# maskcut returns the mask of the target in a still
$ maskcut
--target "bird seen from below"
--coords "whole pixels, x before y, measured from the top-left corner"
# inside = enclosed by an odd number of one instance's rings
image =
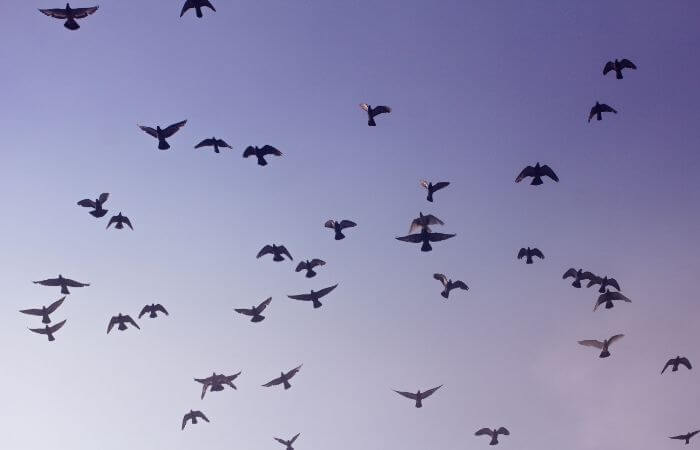
[[[625,336],[622,334],[617,334],[603,341],[593,340],[586,340],[578,341],[579,344],[583,346],[593,347],[602,350],[598,358],[606,358],[610,356],[609,347],[612,343],[620,339]]]
[[[605,65],[603,71],[603,75],[607,75],[609,72],[614,71],[616,75],[616,79],[623,79],[622,70],[625,69],[637,69],[636,65],[627,59],[620,60],[616,59],[613,61],[608,61]]]
[[[686,434],[670,437],[670,439],[679,440],[684,440],[686,445],[690,444],[690,439],[699,433],[700,433],[700,429],[696,431],[690,432]]]
[[[183,121],[173,124],[163,129],[158,126],[154,129],[150,127],[138,125],[140,129],[158,140],[158,149],[163,150],[168,150],[170,146],[166,139],[172,136],[187,123],[187,120],[183,120]]]
[[[29,330],[35,333],[47,335],[48,339],[50,342],[55,340],[54,334],[60,329],[62,328],[66,321],[67,320],[62,321],[50,326],[46,324],[44,328],[29,328]]]
[[[71,8],[69,3],[66,3],[66,8],[42,9],[38,10],[47,16],[62,20],[65,20],[64,27],[70,30],[76,30],[80,28],[75,19],[82,19],[94,13],[98,10],[99,6],[80,8]]]
[[[306,278],[312,278],[318,274],[313,269],[318,266],[322,266],[326,264],[323,260],[315,258],[315,259],[303,261],[299,262],[294,272],[299,272],[306,269],[306,275],[305,273]]]
[[[424,228],[420,233],[412,234],[400,237],[396,237],[396,239],[404,242],[415,243],[422,243],[421,248],[421,252],[427,252],[432,250],[431,242],[436,242],[445,240],[456,236],[456,234],[450,234],[429,232]]]
[[[242,308],[234,309],[234,311],[240,314],[248,316],[252,316],[250,321],[255,323],[263,321],[266,317],[261,314],[271,302],[272,297],[270,297],[256,306],[253,306],[249,309]]]
[[[409,234],[417,231],[419,232],[425,230],[428,232],[431,232],[430,225],[444,225],[444,222],[435,216],[431,214],[423,215],[423,213],[419,211],[419,217],[412,220],[409,230]]]
[[[299,433],[293,437],[289,440],[285,440],[275,437],[274,439],[281,444],[286,446],[286,450],[294,450],[293,446],[292,445],[297,439],[300,435],[300,433]]]
[[[198,422],[198,418],[200,418],[209,424],[210,420],[200,411],[189,410],[191,411],[185,414],[182,420],[182,424],[181,428],[183,431],[188,421],[192,421],[190,422],[195,426]]]
[[[220,153],[220,148],[227,148],[232,149],[232,147],[223,140],[212,137],[213,138],[204,139],[193,148],[197,149],[205,147],[213,147],[214,153]]]
[[[284,245],[274,245],[265,245],[257,254],[256,258],[259,258],[265,255],[269,254],[273,254],[273,261],[279,262],[284,261],[284,256],[288,256],[289,260],[293,260],[292,256],[289,252]]]
[[[601,278],[601,277],[594,275],[588,280],[590,280],[586,287],[590,287],[589,288],[595,285],[600,285],[599,293],[604,293],[608,286],[612,287],[619,291],[621,290],[619,285],[616,279],[612,278],[608,278],[607,276]]]
[[[433,278],[441,282],[444,288],[440,295],[446,299],[449,298],[450,291],[458,288],[466,291],[470,289],[464,282],[460,280],[454,281],[447,278],[444,274],[438,273],[433,274]]]
[[[480,436],[485,435],[491,438],[489,445],[496,445],[499,443],[498,438],[499,435],[509,436],[510,434],[508,430],[504,426],[497,429],[482,428],[475,433],[475,436]]]
[[[254,155],[257,159],[257,164],[260,166],[266,166],[268,163],[265,157],[269,155],[278,156],[282,156],[283,154],[281,151],[274,147],[269,145],[265,145],[260,148],[256,146],[248,146],[243,153],[242,157],[247,158]]]
[[[355,227],[358,225],[354,222],[349,220],[345,220],[337,221],[330,219],[325,222],[324,227],[332,229],[335,231],[335,240],[341,240],[347,237],[343,234],[342,230],[348,228]]]
[[[123,331],[127,329],[127,324],[131,324],[139,330],[140,328],[136,322],[128,315],[124,315],[120,313],[116,316],[114,316],[110,319],[107,330],[107,334],[109,334],[115,324],[118,324],[118,330]]]
[[[392,109],[387,106],[377,106],[373,108],[369,104],[361,103],[360,106],[367,113],[368,117],[368,125],[373,127],[377,125],[374,119],[377,115],[387,113],[391,113]]]
[[[126,225],[133,230],[133,227],[128,217],[123,215],[120,211],[117,215],[111,217],[105,229],[109,229],[112,224],[116,224],[114,228],[117,229],[123,229],[125,224]]]
[[[182,8],[180,16],[181,17],[190,9],[194,8],[196,11],[196,17],[201,18],[203,17],[202,8],[206,7],[210,9],[216,13],[215,7],[207,0],[186,0]]]
[[[74,288],[90,286],[90,283],[82,283],[71,279],[65,278],[60,274],[59,274],[58,278],[48,279],[43,280],[39,281],[33,281],[34,284],[39,284],[45,286],[61,286],[61,294],[67,295],[70,294],[68,287],[72,287]]]
[[[541,259],[545,258],[542,252],[537,248],[532,248],[528,247],[526,248],[521,248],[518,253],[517,258],[519,259],[526,258],[526,264],[533,264],[533,255]]]
[[[286,373],[282,372],[279,377],[272,380],[261,386],[266,387],[270,387],[282,384],[285,390],[291,389],[291,385],[288,381],[295,376],[299,371],[303,364],[302,364]]]
[[[145,314],[149,314],[149,318],[154,318],[158,317],[159,312],[163,313],[167,316],[169,315],[168,311],[160,304],[152,304],[148,305],[145,305],[139,313],[138,318],[141,319]]]
[[[684,357],[677,356],[677,357],[669,359],[663,368],[660,374],[663,374],[668,367],[672,367],[672,372],[677,372],[680,365],[685,366],[689,370],[693,368],[688,358]]]
[[[78,205],[84,207],[93,208],[93,210],[88,213],[97,218],[103,217],[109,210],[103,209],[103,205],[108,199],[110,193],[102,193],[98,198],[94,200],[86,199],[77,202]]]
[[[335,285],[328,287],[322,289],[318,291],[311,290],[309,294],[289,295],[287,296],[291,299],[302,301],[309,301],[313,302],[313,308],[320,308],[323,304],[318,300],[328,294],[336,288],[339,284],[335,284]]]
[[[213,392],[224,391],[224,385],[227,385],[237,391],[237,387],[232,383],[242,372],[239,371],[238,373],[229,376],[222,374],[216,374],[216,372],[213,372],[212,376],[205,378],[194,378],[195,381],[203,385],[202,389],[201,398],[202,400],[204,398],[208,388]]]
[[[436,387],[429,389],[424,392],[422,392],[419,390],[415,393],[393,390],[398,394],[402,396],[415,401],[415,408],[422,408],[423,404],[423,400],[429,397],[439,389],[443,386],[441,385]]]
[[[597,102],[591,109],[589,113],[588,122],[590,122],[594,116],[598,121],[602,120],[602,112],[611,112],[617,114],[618,112],[607,104],[602,104]]]
[[[623,293],[607,290],[599,296],[595,304],[593,311],[596,311],[601,304],[605,304],[605,309],[610,309],[614,307],[613,301],[622,301],[626,302],[631,303],[631,300],[622,294]]]
[[[47,306],[49,307],[43,306],[41,308],[20,310],[20,312],[25,314],[38,316],[42,316],[42,323],[47,324],[51,323],[50,316],[57,308],[61,306],[66,297],[65,296]]]
[[[576,288],[581,288],[581,280],[588,280],[592,279],[595,275],[587,271],[585,272],[581,269],[576,270],[575,268],[569,268],[564,274],[562,278],[565,279],[572,277],[575,278],[571,285]]]
[[[530,184],[535,186],[543,184],[542,177],[546,176],[550,178],[556,182],[559,182],[559,179],[553,170],[547,165],[541,165],[538,161],[535,166],[528,166],[523,169],[516,178],[515,181],[517,183],[528,177],[532,177],[533,179]]]
[[[434,184],[425,180],[421,180],[419,183],[421,187],[425,188],[428,192],[426,199],[430,202],[433,202],[433,194],[438,191],[450,185],[450,182],[439,182]]]

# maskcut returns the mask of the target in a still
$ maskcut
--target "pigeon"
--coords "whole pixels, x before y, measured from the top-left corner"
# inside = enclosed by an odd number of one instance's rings
[[[542,177],[546,176],[550,178],[556,182],[560,182],[557,176],[551,168],[547,165],[541,165],[538,161],[534,167],[529,165],[522,170],[516,178],[515,181],[517,183],[528,177],[534,177],[530,184],[535,186],[543,184]]]
[[[187,10],[194,8],[196,9],[196,16],[202,19],[203,15],[201,8],[205,7],[209,8],[216,13],[214,6],[207,0],[186,0],[181,11],[180,18],[184,15]]]
[[[74,9],[70,7],[69,3],[66,3],[66,8],[44,9],[39,9],[39,11],[48,16],[58,19],[65,20],[64,27],[70,30],[76,30],[80,28],[75,19],[82,19],[94,13],[98,10],[99,6],[83,8],[76,8]]]
[[[424,229],[428,232],[431,232],[430,225],[444,225],[444,222],[435,216],[431,214],[425,215],[421,212],[419,212],[419,217],[413,220],[410,226],[409,233],[413,233],[417,231],[423,231]]]
[[[20,310],[20,312],[25,314],[38,316],[42,316],[42,323],[47,324],[51,323],[49,315],[53,313],[57,308],[61,306],[66,297],[64,296],[47,307],[42,305],[41,309],[30,309]]]
[[[605,304],[605,308],[609,309],[613,308],[613,301],[621,300],[627,302],[631,302],[631,300],[619,292],[609,291],[611,290],[606,290],[605,293],[601,294],[598,298],[594,307],[593,311],[596,311],[601,304]]]
[[[261,166],[265,166],[268,164],[264,157],[268,155],[282,156],[283,154],[281,151],[269,145],[265,145],[261,148],[254,146],[248,146],[245,150],[243,154],[244,159],[250,156],[256,156],[257,160],[257,164]]]
[[[387,106],[377,106],[373,108],[368,104],[364,103],[360,103],[360,107],[367,113],[368,117],[368,126],[376,126],[376,121],[375,123],[374,117],[380,114],[387,113],[391,113],[391,108]]]
[[[598,358],[606,358],[610,356],[609,347],[612,343],[620,339],[625,336],[622,334],[617,334],[607,339],[602,342],[597,340],[587,340],[577,341],[580,345],[597,348],[602,350]]]
[[[432,245],[431,247],[430,242],[435,242],[445,240],[456,236],[456,234],[449,234],[428,232],[425,228],[420,233],[412,234],[400,237],[396,237],[396,239],[401,241],[413,243],[422,243],[421,250],[423,252],[427,252],[432,250]]]
[[[126,323],[131,324],[139,330],[140,328],[136,322],[128,315],[122,315],[120,312],[117,316],[113,316],[110,320],[107,330],[108,335],[115,324],[118,324],[118,328],[121,332],[127,329]]]
[[[190,412],[185,414],[182,421],[182,429],[183,431],[188,420],[194,425],[197,424],[197,419],[200,418],[207,422],[207,423],[210,422],[208,418],[200,411],[196,411],[190,410]]]
[[[690,432],[686,434],[670,437],[670,439],[680,440],[684,440],[686,445],[689,444],[691,438],[695,436],[696,434],[700,433],[700,429],[696,431]]]
[[[274,379],[263,385],[263,387],[269,387],[278,385],[283,384],[285,390],[291,388],[291,384],[289,382],[290,379],[296,375],[302,366],[303,365],[299,365],[299,366],[293,369],[286,373],[282,372],[280,377]]]
[[[580,269],[577,270],[573,268],[571,268],[565,272],[562,278],[566,279],[573,276],[574,280],[572,286],[577,288],[581,288],[581,280],[591,280],[595,275],[588,271],[584,272]]]
[[[48,336],[48,341],[54,341],[55,339],[53,334],[59,330],[65,324],[66,320],[57,323],[51,326],[45,324],[45,328],[41,328],[35,329],[29,328],[30,331],[41,334],[44,334]]]
[[[610,71],[615,71],[617,79],[623,79],[622,70],[625,69],[637,69],[636,65],[627,59],[620,60],[616,59],[613,61],[608,61],[605,65],[603,71],[603,75],[607,75]]]
[[[590,280],[586,287],[591,287],[597,284],[600,284],[599,293],[604,293],[609,285],[619,291],[621,290],[617,281],[613,278],[609,278],[606,276],[602,278],[598,276],[593,275],[589,280]]]
[[[292,446],[292,445],[300,435],[300,433],[299,433],[289,440],[285,440],[278,438],[275,437],[274,439],[281,444],[286,446],[286,450],[294,450]]]
[[[61,286],[61,294],[67,295],[70,294],[68,287],[85,287],[91,285],[88,283],[82,283],[63,277],[60,273],[58,277],[59,278],[47,279],[39,281],[33,281],[34,284],[39,284],[45,286]]]
[[[291,299],[302,301],[313,301],[313,308],[320,308],[323,304],[318,300],[328,294],[336,288],[339,284],[335,284],[335,285],[328,287],[322,289],[318,291],[311,290],[309,294],[289,295],[287,296]]]
[[[97,218],[103,217],[109,210],[103,209],[103,205],[108,199],[110,193],[102,193],[97,199],[93,200],[88,199],[84,199],[76,203],[80,206],[92,208],[95,210],[88,212],[93,216]]]
[[[271,302],[272,298],[270,297],[257,306],[253,306],[249,309],[242,308],[234,309],[237,313],[249,316],[252,316],[251,321],[255,323],[260,322],[266,318],[261,314]]]
[[[112,224],[116,224],[115,227],[117,229],[123,229],[125,224],[133,230],[133,227],[128,217],[123,215],[119,211],[118,215],[112,216],[109,221],[106,228],[107,230]]]
[[[194,378],[194,380],[202,384],[203,387],[201,395],[201,399],[203,399],[209,387],[212,392],[224,390],[223,384],[232,387],[235,391],[237,388],[232,382],[243,372],[239,372],[233,375],[229,376],[222,374],[217,374],[213,372],[212,376],[202,379]]]
[[[611,112],[617,114],[617,111],[608,105],[606,104],[601,104],[597,102],[591,109],[589,115],[588,122],[590,122],[594,116],[595,116],[598,121],[602,120],[602,112]]]
[[[499,443],[498,439],[498,435],[501,434],[506,436],[510,435],[509,431],[504,427],[501,427],[497,429],[482,428],[475,433],[475,437],[476,436],[486,435],[492,438],[490,442],[489,445],[496,445]]]
[[[419,184],[428,191],[427,201],[433,202],[433,194],[437,191],[446,187],[449,186],[450,182],[439,182],[434,184],[425,180],[421,180]]]
[[[335,240],[341,240],[345,238],[345,236],[342,232],[343,229],[358,226],[355,222],[348,220],[342,220],[338,222],[332,219],[325,222],[324,227],[334,229],[335,233]]]
[[[678,356],[668,360],[661,372],[662,375],[668,367],[672,365],[672,372],[678,371],[679,365],[684,365],[688,370],[692,369],[692,366],[689,360],[685,357]]]
[[[140,129],[157,139],[159,143],[157,148],[161,150],[166,150],[170,148],[170,145],[165,140],[173,135],[188,122],[184,119],[183,121],[173,124],[163,129],[158,126],[154,129],[150,127],[138,125]]]
[[[141,319],[143,315],[149,313],[149,318],[155,318],[158,316],[157,313],[160,312],[164,313],[167,317],[169,315],[168,311],[160,304],[152,304],[148,305],[145,305],[142,309],[138,316],[139,319]]]
[[[306,278],[310,278],[314,277],[317,273],[313,269],[317,266],[322,266],[326,264],[324,260],[318,259],[311,259],[313,260],[300,261],[295,270],[297,272],[304,270],[306,270]]]
[[[444,287],[443,291],[441,292],[441,296],[447,299],[450,291],[457,288],[462,289],[466,291],[470,289],[462,280],[453,281],[450,279],[448,279],[444,274],[436,273],[433,276],[436,280],[440,281]]]
[[[543,253],[537,248],[532,248],[528,247],[526,248],[521,248],[518,253],[517,258],[521,259],[526,256],[526,264],[533,264],[532,256],[536,256],[541,259],[545,259]]]
[[[204,139],[194,147],[196,149],[204,147],[213,147],[215,153],[220,153],[220,148],[227,148],[231,149],[232,147],[223,140],[212,137],[213,138]]]
[[[415,401],[415,407],[420,408],[423,406],[422,401],[432,395],[436,391],[442,387],[442,385],[429,389],[422,393],[419,389],[416,393],[406,392],[394,390],[397,394]]]
[[[284,260],[284,254],[291,260],[293,260],[293,258],[284,245],[279,245],[272,244],[274,245],[265,245],[257,254],[256,258],[259,258],[267,254],[273,254],[273,261],[279,262]]]

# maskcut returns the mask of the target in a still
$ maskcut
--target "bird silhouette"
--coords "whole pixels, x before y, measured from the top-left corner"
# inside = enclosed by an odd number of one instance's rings
[[[272,146],[268,145],[264,145],[264,146],[260,148],[256,146],[248,146],[243,153],[243,157],[247,158],[251,156],[256,156],[257,160],[257,164],[261,166],[265,166],[268,164],[265,158],[266,155],[282,156],[283,154],[281,151]]]
[[[602,120],[602,112],[611,112],[617,114],[617,111],[608,105],[606,104],[602,104],[596,101],[596,104],[591,108],[588,119],[588,122],[590,122],[594,116],[595,116],[598,121]]]
[[[133,230],[133,227],[128,217],[123,215],[119,211],[118,215],[112,216],[107,224],[106,229],[109,229],[112,224],[116,224],[114,229],[123,229],[125,224],[126,225]]]
[[[445,240],[456,236],[456,234],[449,234],[429,232],[424,228],[420,233],[412,234],[400,237],[396,237],[396,239],[401,241],[413,243],[422,243],[421,251],[426,252],[433,250],[429,242],[435,242]]]
[[[558,183],[559,179],[552,169],[547,165],[541,165],[538,161],[534,167],[529,165],[522,170],[516,178],[515,181],[517,183],[528,177],[534,177],[530,184],[535,186],[543,184],[542,177],[546,176]]]
[[[335,240],[341,240],[345,238],[345,236],[342,232],[343,229],[358,226],[355,222],[348,220],[341,220],[340,222],[330,219],[325,222],[324,227],[334,229],[335,233]]]
[[[292,445],[300,435],[300,433],[299,433],[289,440],[285,440],[275,437],[274,439],[281,444],[286,446],[286,450],[294,450],[292,446]]]
[[[224,385],[227,385],[237,391],[237,387],[233,384],[233,380],[235,380],[242,372],[239,371],[238,373],[228,376],[224,374],[216,374],[216,372],[213,372],[212,376],[205,378],[195,378],[193,379],[203,385],[201,396],[201,400],[204,398],[208,388],[213,392],[220,391],[224,390]]]
[[[607,290],[599,296],[595,304],[593,311],[596,311],[601,304],[605,304],[605,308],[609,309],[613,308],[613,301],[623,301],[631,303],[631,300],[622,294],[623,293]]]
[[[80,28],[75,19],[82,19],[94,13],[98,10],[99,6],[83,8],[71,8],[69,3],[66,3],[66,8],[43,9],[39,9],[39,11],[48,16],[58,19],[65,20],[64,27],[70,30],[76,30]]]
[[[391,113],[391,108],[387,106],[377,106],[373,108],[369,104],[361,103],[360,106],[367,113],[368,117],[368,126],[376,126],[376,123],[374,119],[377,115],[385,113]]]
[[[29,328],[29,330],[35,333],[47,335],[49,341],[54,341],[55,339],[54,334],[65,324],[66,320],[57,323],[51,326],[47,325],[43,328]]]
[[[203,140],[195,146],[195,149],[206,147],[213,147],[215,153],[220,153],[220,148],[227,148],[231,149],[232,147],[223,140],[214,137]]]
[[[66,278],[65,279],[60,273],[58,277],[59,278],[47,279],[39,281],[33,281],[34,284],[39,284],[45,286],[61,286],[61,294],[67,295],[70,294],[68,287],[85,287],[91,285],[88,283],[83,283],[79,282]]]
[[[318,266],[322,266],[326,264],[324,260],[318,259],[311,259],[313,260],[300,261],[296,268],[294,272],[299,272],[306,269],[306,275],[305,273],[306,278],[311,278],[317,275],[317,274],[313,269]]]
[[[291,299],[302,301],[309,301],[313,302],[313,308],[320,308],[323,304],[318,300],[328,294],[336,288],[339,284],[335,284],[335,285],[328,287],[322,289],[318,291],[311,290],[309,294],[289,295],[287,296]]]
[[[173,124],[163,129],[158,126],[154,129],[150,127],[138,125],[140,129],[158,140],[158,149],[162,150],[166,150],[170,148],[170,146],[166,140],[168,138],[175,134],[175,133],[187,123],[187,120],[183,120],[183,121]]]
[[[290,385],[289,380],[295,376],[299,371],[303,364],[302,364],[286,373],[282,372],[279,377],[272,380],[261,386],[265,387],[269,387],[278,385],[283,384],[285,390],[291,388],[291,383]]]
[[[242,314],[248,316],[252,316],[251,321],[255,323],[260,322],[266,318],[263,316],[261,314],[271,302],[272,298],[270,297],[256,306],[253,306],[249,309],[242,308],[234,309],[236,313]]]
[[[97,199],[93,200],[88,199],[84,199],[76,203],[80,206],[92,208],[95,210],[88,212],[93,216],[97,218],[103,217],[109,210],[103,209],[103,205],[108,199],[110,193],[102,193]]]
[[[441,385],[422,392],[419,389],[416,393],[406,392],[394,390],[397,394],[415,401],[415,407],[420,408],[423,406],[422,401],[431,396],[435,392],[443,386]]]
[[[431,233],[430,225],[444,225],[444,222],[435,216],[431,214],[423,215],[423,213],[419,211],[419,217],[412,220],[409,230],[409,233],[413,233],[417,231],[421,231],[425,230]]]
[[[606,358],[610,356],[609,347],[612,343],[620,339],[625,336],[622,334],[617,334],[603,341],[593,340],[586,340],[578,341],[579,344],[585,346],[597,348],[602,350],[599,356],[601,358]]]
[[[279,262],[284,260],[285,254],[291,261],[293,258],[284,245],[278,245],[272,244],[274,245],[265,245],[257,254],[256,258],[259,258],[265,255],[269,254],[273,254],[273,261]]]
[[[622,70],[625,69],[637,69],[636,65],[627,59],[620,60],[616,59],[613,61],[608,61],[605,65],[603,71],[603,75],[607,75],[609,72],[614,71],[617,79],[623,79]]]
[[[619,291],[621,290],[619,285],[617,281],[613,278],[609,278],[606,276],[601,278],[601,277],[594,275],[588,280],[590,280],[586,287],[591,287],[598,284],[600,284],[599,293],[604,293],[609,285]]]
[[[562,278],[565,279],[572,277],[575,279],[572,283],[572,287],[581,288],[581,280],[589,280],[596,276],[588,271],[585,272],[581,269],[576,270],[575,268],[569,268],[564,274]]]
[[[688,358],[684,357],[677,356],[677,357],[669,359],[663,368],[660,374],[663,374],[668,367],[672,367],[672,372],[678,371],[679,365],[684,365],[688,370],[692,369],[692,366]]]
[[[475,436],[488,435],[491,439],[489,445],[496,445],[499,443],[498,439],[498,435],[502,435],[509,436],[510,434],[508,430],[504,426],[497,429],[482,428],[475,433]]]
[[[209,424],[210,420],[200,411],[189,410],[191,411],[187,413],[183,416],[182,425],[182,429],[183,431],[188,420],[194,425],[197,424],[197,419],[200,418]]]
[[[449,186],[450,182],[439,182],[434,184],[425,180],[421,180],[419,184],[428,191],[427,201],[433,202],[433,194],[437,191]]]
[[[30,309],[20,310],[20,312],[25,314],[38,316],[42,316],[42,323],[47,324],[51,323],[50,316],[57,308],[61,306],[66,297],[65,296],[52,303],[47,307],[43,306],[39,309]]]
[[[138,329],[140,328],[136,322],[128,315],[123,315],[120,313],[116,316],[114,316],[110,319],[107,330],[107,335],[110,332],[115,324],[118,324],[118,330],[123,331],[127,329],[127,323],[132,325]]]
[[[690,432],[686,434],[670,437],[670,439],[679,440],[684,440],[686,445],[688,445],[690,441],[690,439],[699,433],[700,433],[700,429],[696,431]]]
[[[433,274],[433,278],[441,282],[444,288],[442,292],[441,291],[441,296],[447,299],[450,291],[457,288],[462,289],[466,291],[469,290],[468,286],[464,282],[460,280],[454,281],[447,278],[444,274],[438,273]]]
[[[545,259],[543,253],[537,248],[532,248],[529,247],[525,248],[521,248],[518,253],[517,258],[521,259],[526,256],[526,264],[533,264],[533,260],[532,257],[535,256],[541,259]]]
[[[216,13],[214,6],[207,0],[186,0],[181,11],[180,18],[184,15],[186,11],[190,9],[195,8],[196,12],[196,16],[199,18],[203,17],[202,9],[201,8],[205,7],[209,8]]]
[[[166,316],[169,315],[168,311],[160,304],[153,304],[155,303],[149,305],[145,305],[140,312],[138,316],[139,320],[144,315],[148,313],[150,318],[155,318],[159,315],[156,313],[160,312],[164,313]]]

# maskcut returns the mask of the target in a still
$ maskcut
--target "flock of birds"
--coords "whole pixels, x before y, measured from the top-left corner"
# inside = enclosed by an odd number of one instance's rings
[[[40,317],[44,328],[28,328],[33,332],[46,335],[49,341],[55,341],[55,334],[65,325],[66,319],[53,324],[51,317],[60,307],[70,293],[69,288],[79,288],[91,285],[66,278],[59,274],[57,278],[50,278],[33,282],[45,286],[60,287],[63,296],[49,305],[20,311],[25,314]],[[632,302],[621,291],[620,285],[615,278],[599,275],[580,269],[570,268],[563,275],[563,279],[573,278],[572,287],[582,288],[582,281],[588,281],[586,287],[600,286],[593,311],[604,305],[606,309],[614,308],[614,301]],[[421,252],[432,251],[431,243],[447,240],[457,235],[434,232],[431,227],[445,224],[437,216],[422,213],[410,223],[409,234],[395,238],[404,242],[421,244]],[[85,18],[97,11],[99,7],[73,8],[67,3],[65,8],[39,9],[48,16],[63,20],[66,29],[75,30],[81,28],[75,20]],[[237,389],[233,382],[241,375],[241,371],[231,375],[213,373],[205,378],[193,378],[202,385],[201,400],[209,392],[223,391],[226,386]],[[526,166],[515,179],[516,183],[532,177],[530,184],[534,186],[542,185],[544,176],[558,183],[558,177],[549,165],[537,163],[533,166]],[[158,140],[158,150],[169,150],[170,144],[166,141],[187,124],[187,119],[163,128],[138,125],[140,129]],[[243,153],[244,158],[255,156],[259,166],[267,166],[266,156],[282,156],[282,152],[273,146],[248,146]],[[582,340],[578,344],[601,350],[599,358],[611,357],[610,346],[624,337],[624,334],[616,334],[602,341],[594,339]],[[235,308],[236,313],[249,317],[252,323],[260,323],[266,318],[262,313],[271,305],[272,297],[248,308]],[[84,199],[78,202],[79,206],[93,209],[88,213],[97,218],[104,217],[108,211],[104,207],[110,193],[102,193],[95,199]],[[316,291],[288,296],[292,300],[311,302],[315,309],[323,305],[320,300],[337,288],[336,284]],[[255,257],[271,255],[274,262],[293,261],[293,257],[284,245],[270,244],[263,247]],[[453,289],[470,290],[463,280],[453,280],[440,272],[432,276],[442,284],[441,296],[446,300]],[[623,79],[623,69],[638,69],[628,58],[606,62],[602,75],[614,72],[617,79]],[[394,390],[398,394],[413,401],[416,408],[423,408],[423,401],[437,392],[442,385],[423,391],[410,392]],[[312,278],[318,273],[314,270],[327,264],[323,259],[314,258],[298,262],[294,272],[305,272],[305,278]],[[130,315],[119,313],[108,320],[107,334],[116,326],[122,332],[130,325],[138,329],[139,325]],[[357,226],[355,222],[345,219],[339,221],[330,219],[323,226],[333,230],[335,240],[342,240],[346,237],[343,231]],[[261,385],[265,387],[282,386],[286,390],[292,387],[290,380],[302,369],[300,365]],[[367,113],[368,126],[377,126],[375,119],[378,115],[391,113],[392,109],[385,105],[373,106],[361,102],[360,107]],[[216,154],[223,149],[233,149],[224,139],[213,137],[204,139],[193,147],[197,149],[211,147]],[[202,17],[202,7],[217,11],[208,0],[186,0],[181,11],[180,18],[190,9],[195,9],[197,17]],[[506,427],[478,429],[475,436],[489,436],[491,446],[499,443],[498,437],[511,435]],[[421,179],[420,184],[427,192],[426,200],[432,203],[436,192],[449,186],[449,181],[431,182]],[[524,247],[517,252],[517,259],[525,258],[526,264],[533,264],[533,257],[545,259],[543,252],[535,247]],[[617,110],[604,103],[596,102],[589,112],[588,123],[594,118],[601,121],[603,113],[609,112],[617,114]],[[143,307],[138,317],[157,318],[159,313],[170,315],[163,305],[154,303]],[[677,356],[668,360],[662,370],[662,374],[670,367],[674,373],[682,366],[692,370],[691,363],[687,357]],[[209,419],[201,410],[191,410],[183,416],[181,427],[183,431],[187,423],[197,424],[199,419],[209,423]],[[125,225],[134,230],[130,219],[120,212],[109,219],[107,228],[123,229]],[[700,430],[670,437],[688,443]],[[273,438],[290,450],[300,433],[288,440]]]

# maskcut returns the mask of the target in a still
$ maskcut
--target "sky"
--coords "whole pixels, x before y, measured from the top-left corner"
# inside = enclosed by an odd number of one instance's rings
[[[252,449],[283,448],[271,438],[300,434],[295,449],[484,448],[489,440],[472,436],[478,428],[507,426],[512,435],[501,439],[502,448],[550,450],[659,449],[684,445],[667,437],[700,428],[700,394],[695,370],[659,375],[667,358],[683,355],[699,365],[696,280],[700,259],[700,188],[699,29],[700,4],[693,1],[422,1],[212,0],[217,11],[179,17],[181,2],[160,0],[144,2],[106,0],[74,33],[36,10],[63,4],[6,0],[0,3],[2,34],[0,184],[3,301],[0,317],[0,396],[3,400],[0,445],[14,449]],[[60,274],[92,285],[74,290],[52,318],[68,321],[53,343],[27,330],[41,320],[17,312],[59,299],[59,290],[30,283]],[[632,303],[592,312],[596,290],[572,288],[561,276],[570,266],[617,278]],[[418,246],[397,241],[419,212],[436,214],[455,237],[422,254]],[[75,202],[109,191],[108,217],[121,211],[130,218],[136,230],[105,230],[107,218],[95,219]],[[137,314],[145,303],[165,304],[170,317],[140,320],[141,330],[105,333],[111,315]],[[536,187],[512,181],[524,166],[539,162],[551,165],[561,180]],[[235,391],[215,392],[200,400],[200,385],[192,380],[213,373],[241,373]],[[163,126],[188,119],[165,152],[136,125]],[[276,145],[285,155],[262,167],[240,156],[247,145]],[[319,310],[285,297],[340,283]],[[620,81],[601,73],[606,60],[628,57],[639,66]],[[435,272],[466,281],[471,290],[442,299]],[[607,360],[576,341],[605,338],[623,332]],[[283,243],[295,258],[293,263],[254,257],[262,245]],[[444,384],[419,410],[391,390],[423,390]],[[290,391],[260,385],[303,362]],[[259,325],[232,311],[274,298]],[[331,218],[358,222],[339,243],[322,224]],[[211,135],[223,138],[234,148],[217,154],[192,147]],[[299,259],[326,259],[313,280],[293,271]],[[598,99],[620,112],[587,124],[588,110]],[[368,128],[360,102],[393,107]],[[546,258],[530,266],[516,259],[518,248],[540,247]],[[182,415],[192,409],[202,410],[212,421],[180,429]],[[429,204],[418,181],[451,181]]]

